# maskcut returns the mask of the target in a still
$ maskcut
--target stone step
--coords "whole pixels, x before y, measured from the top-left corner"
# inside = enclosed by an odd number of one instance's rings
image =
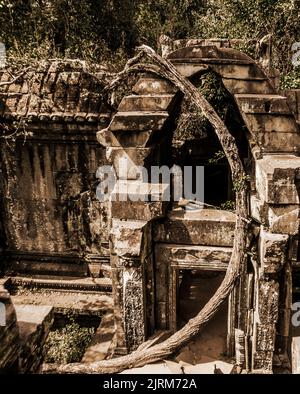
[[[234,97],[239,107],[243,113],[250,114],[291,114],[287,101],[286,97],[274,94],[259,94],[261,95],[253,94],[236,94]]]
[[[267,78],[264,72],[255,64],[239,63],[235,64],[214,64],[210,66],[213,70],[224,78],[242,79],[259,80],[266,80]]]
[[[159,138],[160,130],[154,131],[136,131],[138,130],[128,132],[127,130],[112,132],[107,128],[101,130],[97,132],[97,138],[99,143],[105,147],[120,148],[134,148],[132,147],[140,148],[144,148],[156,145],[156,142]]]
[[[243,117],[249,130],[255,133],[263,132],[267,132],[267,133],[271,132],[290,133],[298,133],[299,129],[294,116],[290,113],[291,114],[262,114],[264,113],[258,114],[244,113]]]
[[[222,246],[230,247],[233,245],[236,217],[234,213],[227,211],[212,209],[203,209],[201,210],[186,212],[184,210],[172,211],[163,222],[155,225],[154,232],[154,239],[156,242],[176,244],[197,245]]]
[[[113,300],[111,294],[98,292],[72,291],[67,291],[48,289],[35,289],[34,292],[22,289],[13,295],[12,294],[11,298],[15,306],[22,304],[30,305],[47,306],[51,305],[54,309],[54,313],[63,314],[70,312],[80,315],[90,315],[101,316],[105,312],[113,307]]]
[[[295,374],[300,374],[300,336],[294,336],[292,339],[291,351],[292,367],[292,373]]]
[[[281,94],[287,97],[287,101],[289,106],[291,110],[295,115],[295,116],[299,122],[300,120],[300,89],[289,89],[281,91],[280,92]]]
[[[30,258],[26,260],[26,256],[10,260],[10,269],[15,273],[26,276],[27,275],[57,275],[80,277],[78,276],[84,277],[88,276],[88,267],[86,263],[78,264],[74,257],[75,263],[54,262],[48,261],[35,261]]]
[[[157,112],[145,111],[134,111],[130,112],[118,112],[113,118],[109,126],[109,130],[116,133],[120,131],[147,131],[154,130],[152,131],[160,130],[169,116],[168,112],[164,111]]]
[[[99,292],[111,292],[111,278],[83,278],[61,277],[53,277],[39,278],[23,277],[17,276],[19,277],[10,277],[10,285],[12,289],[18,289],[19,287],[26,288],[49,289],[64,291],[76,291],[81,292],[83,291],[100,293]]]
[[[105,247],[103,243],[103,255],[86,254],[84,262],[78,254],[69,255],[63,255],[60,253],[25,252],[12,250],[6,250],[5,253],[6,257],[9,262],[9,269],[13,274],[6,273],[10,275],[18,276],[43,277],[51,276],[56,277],[62,276],[67,277],[88,277],[91,273],[91,264],[97,264],[101,272],[103,265],[109,264],[109,255],[105,254]],[[47,204],[47,200],[40,200],[40,202]]]
[[[107,159],[112,163],[118,179],[136,180],[141,178],[141,167],[145,167],[149,172],[151,163],[156,163],[158,159],[159,149],[155,149],[155,147],[140,148],[132,147],[112,147],[107,150]]]
[[[176,60],[181,62],[186,61],[190,61],[190,59],[201,59],[201,62],[204,63],[214,62],[221,63],[223,62],[229,64],[253,64],[255,61],[245,54],[237,50],[230,48],[217,48],[216,46],[212,46],[193,46],[181,48],[171,53],[168,57],[170,61]]]
[[[252,80],[267,80],[266,76],[261,69],[260,69],[254,64],[247,62],[242,61],[240,64],[239,61],[234,61],[234,64],[230,64],[228,60],[220,59],[206,61],[209,59],[186,59],[186,61],[179,59],[172,59],[172,63],[176,66],[177,70],[183,75],[187,77],[190,77],[200,72],[204,72],[209,69],[208,64],[209,64],[211,69],[224,78],[229,78],[241,80],[245,79]]]
[[[2,374],[11,371],[15,371],[16,364],[16,360],[18,356],[19,348],[19,332],[16,319],[16,315],[14,306],[7,287],[7,280],[3,279],[0,279],[0,310],[1,314],[0,319],[0,344],[1,342],[0,351],[0,370]]]
[[[181,64],[195,64],[202,65],[203,67],[208,64],[211,65],[228,65],[229,67],[233,65],[240,65],[245,66],[249,65],[253,65],[256,63],[252,60],[237,59],[225,58],[215,58],[195,57],[191,57],[189,58],[169,58],[169,59],[174,65]]]
[[[132,89],[132,92],[139,95],[139,94],[144,95],[167,94],[175,94],[178,90],[175,86],[168,81],[166,80],[153,77],[141,77],[137,82]]]
[[[155,94],[157,95],[130,95],[123,97],[123,98],[119,106],[118,111],[123,112],[146,111],[170,111],[174,102],[175,94],[159,94],[161,95]]]
[[[254,195],[252,195],[250,199],[250,208],[251,216],[258,222],[265,225],[269,228],[271,232],[281,234],[297,235],[299,231],[300,219],[300,212],[299,205],[278,205],[266,204]]]
[[[37,372],[39,367],[43,360],[44,354],[44,346],[54,320],[54,311],[52,306],[41,306],[24,304],[20,304],[15,306],[15,308],[20,337],[19,370],[20,373]]]
[[[248,93],[255,94],[274,94],[274,89],[268,80],[261,80],[241,79],[223,78],[223,83],[226,89],[233,95],[238,94]]]
[[[297,153],[300,148],[300,140],[299,127],[294,116],[289,110],[287,103],[286,98],[282,96],[272,95],[234,95],[246,125],[254,141],[262,148],[264,153]]]

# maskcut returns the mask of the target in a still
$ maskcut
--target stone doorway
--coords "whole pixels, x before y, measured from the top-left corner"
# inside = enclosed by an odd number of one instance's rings
[[[181,328],[200,311],[213,295],[221,283],[225,276],[225,272],[217,272],[205,270],[191,269],[175,269],[173,273],[170,277],[171,282],[170,285],[171,293],[170,302],[170,328],[175,331]],[[228,348],[228,338],[230,335],[230,326],[228,323],[229,309],[227,301],[220,309],[215,316],[203,329],[200,334],[195,340],[193,344],[197,350],[195,354],[199,355],[199,361],[211,359],[218,359],[231,352]]]

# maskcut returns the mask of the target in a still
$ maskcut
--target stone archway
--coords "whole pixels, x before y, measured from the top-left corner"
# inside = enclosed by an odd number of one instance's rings
[[[291,261],[297,257],[292,253],[298,241],[299,213],[299,197],[296,182],[300,169],[298,126],[283,97],[277,94],[266,76],[253,60],[246,55],[233,49],[210,46],[183,47],[167,56],[182,74],[190,78],[197,73],[211,69],[222,77],[223,84],[233,96],[248,130],[248,139],[254,162],[253,187],[250,196],[251,215],[258,225],[257,259],[253,259],[255,278],[243,277],[240,286],[243,290],[237,302],[237,311],[247,299],[248,282],[252,280],[250,299],[249,316],[244,316],[243,329],[245,341],[251,349],[252,356],[247,365],[253,370],[272,371],[277,319],[281,315],[280,336],[283,344],[287,342],[289,322],[289,307],[278,308],[283,304],[288,304],[288,291],[280,292],[279,283],[282,272],[289,272]],[[120,188],[125,186],[138,195],[157,195],[157,202],[111,201],[111,258],[117,332],[117,345],[119,353],[133,350],[146,339],[148,327],[155,327],[154,310],[158,302],[154,295],[152,231],[156,219],[166,217],[166,203],[160,200],[164,186],[145,183],[136,191],[139,175],[138,166],[160,165],[163,161],[163,149],[169,123],[174,115],[179,94],[171,84],[156,77],[143,76],[134,87],[133,94],[124,97],[108,128],[98,132],[98,141],[107,147],[107,155],[115,168],[118,179],[114,195],[120,195]],[[124,174],[118,164],[120,158],[128,164],[128,172]],[[246,327],[250,327],[251,332],[246,332]]]

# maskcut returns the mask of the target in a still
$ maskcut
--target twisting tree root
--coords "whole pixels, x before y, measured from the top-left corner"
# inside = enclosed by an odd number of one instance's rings
[[[114,359],[87,364],[45,365],[42,372],[69,373],[117,373],[129,368],[138,367],[167,358],[179,349],[200,332],[201,328],[215,315],[234,287],[236,281],[243,269],[246,259],[247,237],[248,228],[247,185],[247,180],[234,137],[230,134],[227,128],[214,109],[191,82],[179,73],[172,63],[156,54],[150,47],[143,46],[139,48],[138,55],[129,61],[122,72],[118,74],[106,89],[106,91],[112,90],[125,80],[129,73],[150,72],[168,80],[176,86],[192,103],[196,105],[213,126],[229,163],[236,192],[236,219],[235,235],[232,254],[225,277],[219,288],[199,313],[193,318],[181,329],[159,344],[153,345],[146,345],[127,355]],[[138,62],[145,57],[148,61],[144,63]]]

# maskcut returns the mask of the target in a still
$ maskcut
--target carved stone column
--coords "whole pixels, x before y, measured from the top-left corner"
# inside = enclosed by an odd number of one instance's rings
[[[259,249],[258,254],[260,266],[258,270],[258,277],[256,281],[255,293],[255,302],[253,324],[252,370],[267,373],[272,373],[273,367],[273,359],[275,347],[276,331],[276,324],[278,320],[279,306],[279,274],[286,263],[287,255],[287,249],[288,235],[282,234],[275,234],[268,232],[261,228],[259,239]]]

